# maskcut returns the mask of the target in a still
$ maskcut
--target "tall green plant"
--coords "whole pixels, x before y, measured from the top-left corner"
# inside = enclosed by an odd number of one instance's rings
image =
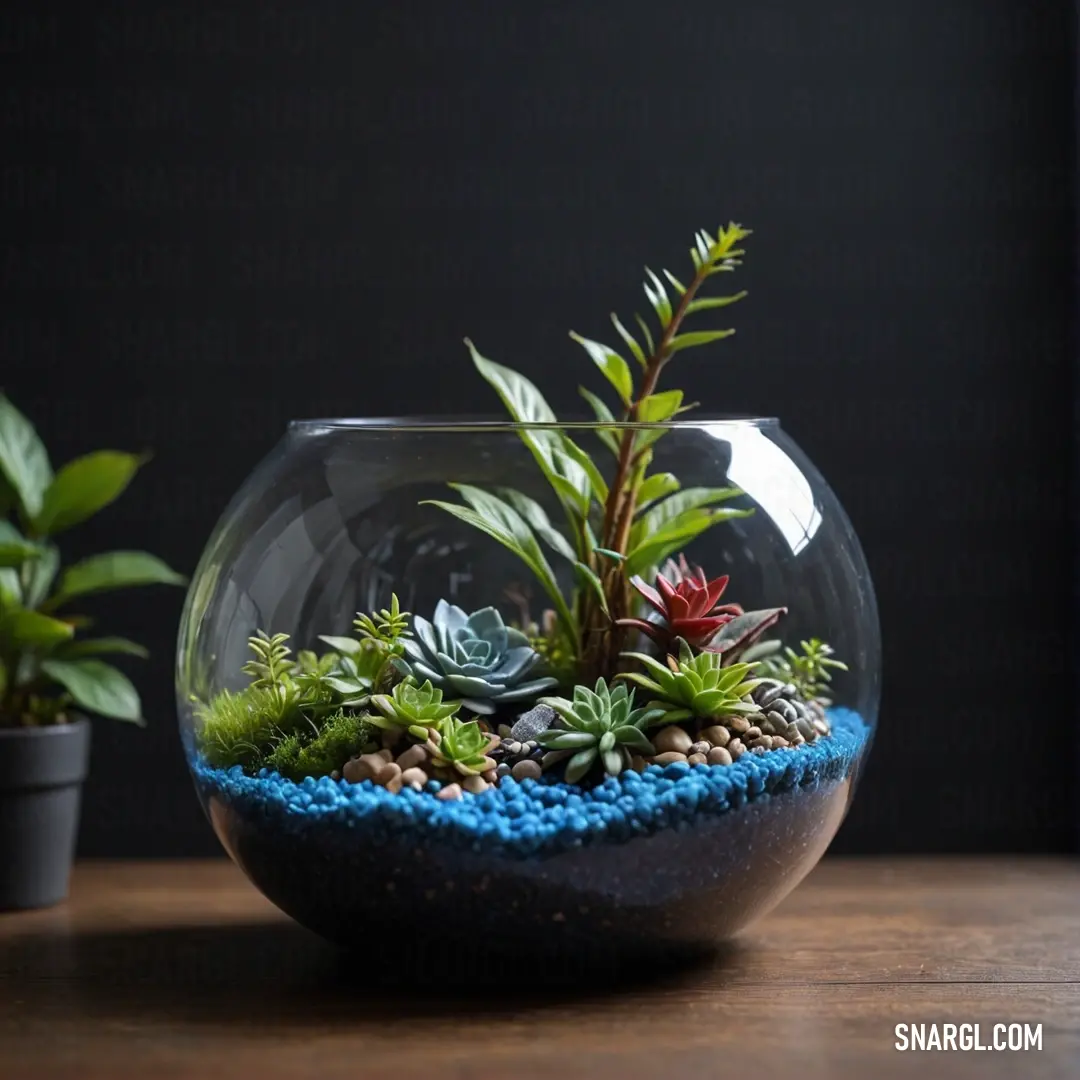
[[[526,426],[519,433],[552,489],[566,525],[558,527],[540,504],[520,491],[504,489],[489,491],[463,484],[453,485],[463,503],[434,500],[434,504],[499,541],[523,561],[549,596],[566,640],[572,645],[581,678],[590,682],[617,669],[626,631],[617,621],[630,615],[634,601],[630,581],[634,575],[655,576],[657,566],[712,526],[753,511],[720,505],[743,493],[734,488],[685,487],[669,472],[651,472],[655,446],[672,419],[694,407],[679,389],[659,389],[662,372],[677,353],[730,337],[732,329],[684,330],[688,318],[725,307],[742,299],[746,292],[710,297],[699,295],[711,277],[736,270],[745,251],[738,246],[750,233],[733,222],[713,235],[700,229],[689,252],[694,271],[685,284],[665,269],[660,277],[646,267],[645,293],[658,325],[655,333],[640,313],[634,316],[641,333],[635,337],[613,312],[610,320],[639,371],[613,348],[571,332],[614,390],[618,404],[613,408],[586,386],[579,390],[596,415],[598,436],[615,461],[604,471],[565,430],[535,384],[517,372],[483,357],[466,338],[475,368],[494,389],[513,420]],[[547,553],[571,563],[577,584],[572,601],[566,602]]]
[[[127,676],[100,657],[111,654],[146,657],[144,647],[121,637],[80,635],[92,620],[71,610],[74,601],[109,590],[152,584],[184,585],[186,580],[157,557],[142,551],[114,551],[87,557],[63,569],[55,537],[100,511],[121,496],[147,457],[110,450],[96,451],[74,459],[54,473],[47,451],[31,422],[0,393],[0,726],[31,725],[64,722],[71,707],[122,720],[143,723],[139,695]]]

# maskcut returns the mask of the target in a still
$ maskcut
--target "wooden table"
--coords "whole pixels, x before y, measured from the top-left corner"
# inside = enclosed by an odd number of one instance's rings
[[[389,995],[366,992],[363,962],[352,960],[347,970],[333,950],[277,913],[228,862],[85,863],[77,868],[70,903],[49,911],[0,916],[0,1078],[78,1077],[82,1080],[289,1076],[431,1078],[571,1078],[852,1077],[1080,1077],[1080,863],[1042,859],[826,860],[783,905],[745,933],[721,959],[701,969],[611,992],[547,996],[528,993],[527,976],[484,1005],[464,1000],[452,985]],[[990,1042],[995,1022],[1042,1024],[1042,1051],[897,1052],[895,1024],[980,1023],[982,1042]]]

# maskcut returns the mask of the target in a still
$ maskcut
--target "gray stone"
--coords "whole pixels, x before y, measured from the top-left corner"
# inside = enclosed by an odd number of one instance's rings
[[[783,693],[784,687],[781,683],[770,680],[757,688],[753,695],[754,700],[764,709],[777,699]]]
[[[527,742],[536,739],[538,735],[548,730],[559,716],[550,706],[539,704],[520,716],[511,728],[511,738],[518,742]]]
[[[496,772],[497,778],[500,779],[511,774],[511,767],[505,763],[500,763],[497,767]]]

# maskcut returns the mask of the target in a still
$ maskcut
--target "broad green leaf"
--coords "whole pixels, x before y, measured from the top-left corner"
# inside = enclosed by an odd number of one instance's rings
[[[102,637],[104,638],[76,640],[63,644],[56,649],[56,656],[60,659],[73,659],[89,656],[112,654],[129,655],[144,659],[149,658],[149,651],[142,645],[121,637]]]
[[[556,467],[548,474],[547,479],[560,498],[564,505],[572,509],[579,517],[587,516],[590,500],[587,477],[586,479],[586,490],[582,491],[563,474],[557,467],[559,463],[570,461],[569,457],[561,450],[553,451],[552,462]]]
[[[641,531],[638,545],[632,547],[627,556],[625,571],[628,576],[640,574],[653,568],[713,525],[726,520],[749,516],[753,510],[715,509],[702,508],[689,511],[656,532]],[[637,525],[644,521],[644,516]]]
[[[0,567],[10,568],[17,567],[30,560],[40,558],[41,551],[37,545],[27,539],[8,521],[0,520]]]
[[[501,488],[499,492],[521,515],[538,536],[554,551],[572,562],[576,561],[577,556],[572,546],[565,536],[554,527],[545,509],[535,500],[521,492],[513,489]]]
[[[9,514],[16,505],[17,499],[14,489],[8,481],[4,473],[0,470],[0,518],[4,517]]]
[[[570,337],[584,348],[597,366],[615,389],[623,403],[629,407],[633,399],[633,380],[628,364],[619,354],[602,344],[585,338],[571,331]]]
[[[669,349],[672,354],[687,348],[706,344],[732,336],[736,332],[732,329],[726,330],[691,332],[678,335],[671,341]]]
[[[106,450],[90,453],[74,460],[61,468],[45,492],[40,510],[33,518],[37,532],[46,535],[54,534],[82,521],[96,513],[116,499],[126,488],[136,472],[146,459],[142,456]]]
[[[672,307],[664,286],[652,271],[646,266],[645,271],[652,283],[652,289],[647,281],[644,285],[644,291],[660,322],[661,326],[666,328],[672,317]]]
[[[33,608],[39,607],[44,603],[58,571],[60,563],[60,553],[55,545],[46,543],[40,546],[40,556],[30,568],[29,579],[24,598],[25,606]]]
[[[610,316],[614,327],[628,347],[639,364],[643,369],[647,368],[647,359],[645,354],[636,340],[625,328],[621,323],[614,311]]]
[[[638,492],[636,513],[640,514],[652,503],[659,499],[679,490],[680,482],[672,473],[655,473],[644,481]]]
[[[667,527],[685,515],[692,513],[700,508],[740,496],[744,493],[736,487],[712,488],[696,487],[677,491],[648,509],[633,526],[630,536],[630,547],[634,548],[651,535]]]
[[[0,609],[20,606],[22,602],[22,590],[17,570],[9,567],[0,567]]]
[[[30,421],[18,411],[6,396],[0,393],[0,471],[17,497],[26,518],[33,521],[40,510],[44,493],[53,479],[53,475],[47,452]]]
[[[598,421],[602,424],[615,423],[615,418],[606,404],[596,394],[584,387],[579,387],[579,393],[590,405]],[[618,455],[619,451],[619,440],[615,430],[600,427],[595,429],[595,433],[613,454]]]
[[[536,386],[528,379],[509,368],[486,359],[477,352],[471,341],[465,339],[475,366],[483,378],[493,387],[514,421],[524,424],[557,424],[556,416]],[[583,471],[567,457],[558,462],[555,455],[562,447],[564,436],[557,428],[545,429],[522,429],[520,436],[535,458],[545,476],[555,489],[564,503],[580,511],[581,501],[588,502],[588,480]]]
[[[680,407],[683,399],[683,390],[670,390],[653,394],[648,396],[638,403],[636,415],[639,421],[645,423],[656,423],[666,421],[676,414]]]
[[[744,290],[736,294],[728,296],[696,299],[690,302],[686,310],[687,316],[696,312],[726,307],[745,298],[749,294]]]
[[[70,624],[35,611],[23,608],[15,608],[5,612],[0,619],[0,637],[14,645],[17,649],[32,648],[49,649],[72,638],[75,629]]]
[[[570,438],[566,437],[564,441],[564,451],[587,475],[592,493],[602,507],[608,498],[608,486],[598,468],[587,453],[573,442]]]
[[[76,704],[92,712],[106,717],[133,722],[143,727],[139,697],[133,685],[121,671],[99,660],[93,659],[68,660],[48,659],[42,662],[42,672],[66,689]]]
[[[529,568],[551,598],[567,632],[576,640],[577,628],[572,614],[535,536],[523,518],[513,508],[496,497],[470,485],[451,484],[469,503],[468,507],[437,500],[426,500],[425,504],[439,507],[490,536],[516,554]]]
[[[62,574],[57,591],[44,605],[51,610],[78,596],[121,588],[155,584],[184,585],[187,581],[156,556],[140,551],[115,551],[89,557],[73,565]]]
[[[598,575],[585,563],[577,561],[575,567],[578,577],[582,584],[590,589],[599,601],[601,608],[605,615],[609,615],[608,601],[603,589],[602,583]]]

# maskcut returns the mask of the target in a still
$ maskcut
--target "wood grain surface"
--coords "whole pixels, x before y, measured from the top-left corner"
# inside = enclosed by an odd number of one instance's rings
[[[535,992],[527,969],[497,993],[476,997],[458,980],[388,990],[382,971],[359,956],[345,958],[283,917],[225,861],[85,863],[76,868],[70,903],[46,911],[0,915],[0,1079],[73,1077],[100,1080],[251,1076],[522,1078],[765,1077],[1080,1077],[1080,862],[1015,858],[1011,859],[825,860],[789,898],[720,954],[697,968],[615,987]],[[1042,1051],[896,1051],[896,1023],[980,1023],[985,1043],[995,1022],[1042,1024]]]

